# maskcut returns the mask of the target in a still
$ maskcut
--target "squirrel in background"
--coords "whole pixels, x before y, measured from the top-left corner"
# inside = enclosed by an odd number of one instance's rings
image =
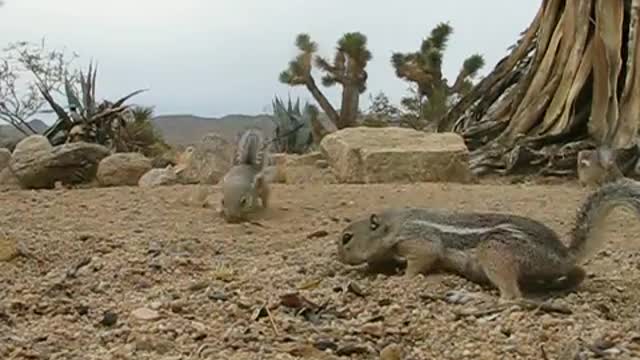
[[[231,169],[226,173],[221,182],[223,195],[221,205],[221,214],[227,222],[238,222],[246,220],[261,209],[267,208],[270,194],[269,183],[272,177],[269,165],[270,157],[268,145],[262,132],[256,129],[247,129],[239,138]]]

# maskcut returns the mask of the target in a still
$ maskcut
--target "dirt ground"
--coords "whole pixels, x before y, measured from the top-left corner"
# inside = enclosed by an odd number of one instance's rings
[[[404,359],[587,359],[591,358],[640,359],[640,238],[640,225],[633,216],[617,211],[609,222],[607,246],[585,266],[590,276],[575,292],[552,295],[554,305],[567,307],[572,313],[566,314],[497,306],[497,291],[481,287],[453,275],[441,274],[408,279],[398,275],[372,274],[340,264],[335,259],[335,239],[348,220],[388,206],[429,206],[463,210],[512,212],[542,220],[564,236],[572,226],[576,208],[589,191],[572,182],[561,184],[470,185],[434,184],[355,186],[310,184],[306,185],[274,185],[272,210],[256,223],[226,224],[212,210],[188,203],[197,186],[179,186],[154,189],[124,188],[36,191],[12,191],[0,193],[0,227],[20,243],[26,255],[0,264],[0,359],[336,359],[377,359],[381,350],[391,344],[404,351]],[[220,201],[215,186],[212,201]]]

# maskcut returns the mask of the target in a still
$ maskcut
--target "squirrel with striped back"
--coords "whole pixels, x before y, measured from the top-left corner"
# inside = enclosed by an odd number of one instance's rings
[[[427,208],[393,208],[369,215],[348,225],[337,240],[337,257],[343,264],[356,265],[367,263],[371,265],[400,260],[406,261],[406,275],[428,274],[440,270],[457,274],[477,283],[492,285],[499,290],[501,301],[521,300],[523,291],[534,290],[566,289],[577,287],[586,277],[582,262],[597,251],[604,243],[602,229],[608,214],[617,207],[628,208],[640,217],[640,182],[625,178],[604,185],[589,196],[578,210],[568,247],[562,243],[557,233],[546,225],[531,218],[509,214],[491,213],[463,213]]]
[[[227,222],[238,222],[246,220],[254,214],[268,206],[270,191],[269,184],[271,177],[268,166],[270,158],[267,143],[262,132],[256,129],[247,129],[239,138],[231,169],[226,173],[221,182],[223,196],[221,205],[221,214]]]

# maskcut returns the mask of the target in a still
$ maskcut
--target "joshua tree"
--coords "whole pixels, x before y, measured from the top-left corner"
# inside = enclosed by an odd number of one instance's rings
[[[339,129],[356,125],[359,108],[359,97],[366,89],[367,74],[366,67],[372,56],[367,47],[367,37],[360,33],[355,32],[346,34],[338,41],[335,55],[331,62],[324,58],[316,55],[317,49],[317,44],[311,40],[309,34],[299,34],[296,39],[296,46],[300,51],[299,55],[289,63],[288,69],[282,72],[279,78],[281,82],[293,86],[305,86],[331,121],[335,127]],[[338,84],[342,86],[342,100],[339,114],[318,87],[312,73],[314,63],[324,73],[322,84],[328,87]]]
[[[453,29],[448,23],[439,23],[431,32],[429,37],[423,40],[419,50],[411,53],[394,53],[390,59],[398,77],[415,84],[417,89],[416,96],[406,97],[402,101],[405,108],[418,112],[417,118],[431,123],[439,121],[447,112],[454,95],[463,96],[472,88],[472,81],[484,64],[484,58],[476,53],[465,60],[453,84],[449,85],[447,79],[443,77],[442,70],[443,55]]]
[[[575,172],[577,152],[595,147],[621,150],[636,149],[640,107],[640,38],[638,32],[640,0],[548,0],[543,2],[533,21],[509,54],[497,64],[493,71],[450,111],[439,130],[444,131],[455,130],[463,135],[472,151],[472,164],[476,173],[494,172],[509,173],[518,170],[537,170],[549,174],[570,174]]]

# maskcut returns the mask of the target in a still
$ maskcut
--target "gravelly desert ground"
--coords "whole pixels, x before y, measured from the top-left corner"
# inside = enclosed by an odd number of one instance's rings
[[[617,211],[610,222],[607,247],[586,265],[590,277],[572,294],[554,294],[553,304],[570,308],[571,314],[499,307],[495,302],[498,293],[445,273],[411,280],[398,276],[367,273],[340,265],[334,258],[334,239],[347,220],[386,206],[401,205],[434,206],[465,210],[514,212],[542,220],[565,236],[572,225],[575,210],[588,191],[572,183],[561,185],[470,185],[434,184],[362,186],[325,185],[275,185],[272,211],[256,224],[225,225],[212,208],[197,207],[188,201],[198,187],[180,186],[155,189],[124,188],[40,191],[15,191],[0,193],[0,227],[22,245],[25,255],[0,264],[0,359],[256,359],[333,358],[375,359],[388,344],[403,351],[406,359],[537,359],[640,358],[640,241],[637,237],[640,227],[633,216]],[[213,203],[220,200],[213,187]],[[392,359],[392,346],[385,353]]]

